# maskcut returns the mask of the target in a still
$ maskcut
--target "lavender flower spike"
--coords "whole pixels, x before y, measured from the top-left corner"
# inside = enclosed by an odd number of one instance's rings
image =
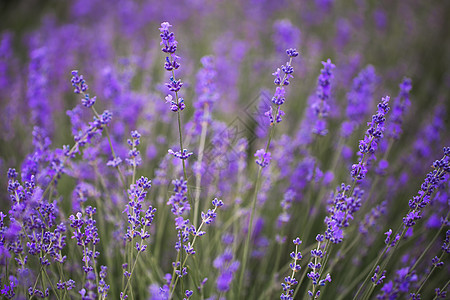
[[[174,93],[175,98],[170,94],[165,97],[166,103],[170,103],[170,110],[177,113],[178,118],[177,119],[178,124],[180,151],[174,151],[171,149],[168,150],[169,153],[182,160],[184,178],[188,178],[185,164],[185,160],[191,156],[193,152],[188,152],[188,150],[183,148],[182,126],[180,113],[186,106],[183,98],[179,97],[179,92],[184,83],[179,79],[177,80],[175,76],[175,70],[181,66],[177,61],[181,58],[174,54],[176,53],[178,42],[175,40],[174,33],[169,30],[172,25],[167,22],[162,22],[160,29],[159,27],[161,40],[160,45],[163,45],[162,51],[167,54],[165,61],[164,68],[171,73],[170,80],[166,85],[170,92]]]
[[[360,158],[358,163],[352,166],[351,175],[355,180],[362,180],[365,176],[367,172],[367,165],[371,160],[375,158],[374,153],[376,150],[379,142],[383,135],[385,128],[385,116],[389,110],[388,104],[390,99],[387,95],[378,105],[378,110],[376,114],[372,116],[372,121],[367,123],[369,127],[363,140],[360,140],[359,145],[359,153]]]
[[[446,174],[450,172],[450,147],[444,147],[444,156],[441,160],[436,160],[433,164],[433,170],[428,173],[424,181],[421,186],[421,188],[416,196],[409,200],[409,204],[410,210],[407,214],[403,219],[403,222],[406,227],[411,227],[415,225],[416,221],[422,218],[421,212],[430,202],[431,196],[441,182],[447,179]]]
[[[312,128],[313,133],[324,136],[328,133],[326,121],[330,108],[328,102],[331,92],[331,82],[334,76],[332,72],[335,66],[329,58],[326,62],[322,62],[323,66],[321,73],[318,78],[318,82],[317,86],[316,95],[317,99],[312,106],[314,114],[316,119],[313,129]]]
[[[171,100],[174,98],[169,94],[166,98],[166,103],[170,103],[170,109],[174,112],[182,111],[185,107],[183,98],[178,98],[178,93],[183,85],[183,83],[180,79],[176,80],[174,70],[178,69],[180,65],[178,61],[181,58],[175,54],[177,47],[178,42],[175,40],[174,33],[169,31],[172,26],[167,22],[162,22],[160,29],[159,27],[161,40],[160,45],[163,45],[162,51],[167,54],[165,60],[164,67],[167,71],[171,73],[170,80],[169,82],[165,84],[170,91],[176,94],[175,100]]]
[[[271,126],[275,123],[279,123],[282,121],[282,117],[285,113],[279,108],[285,101],[285,86],[289,85],[289,79],[293,77],[294,68],[292,66],[292,58],[298,56],[299,54],[296,49],[291,48],[286,50],[286,53],[290,59],[286,64],[281,66],[281,70],[279,67],[273,74],[275,78],[274,82],[277,87],[273,97],[272,98],[272,103],[276,105],[276,113],[273,112],[273,108],[272,105],[266,113],[265,111],[265,116],[269,117]],[[282,75],[282,71],[283,73],[283,78]]]

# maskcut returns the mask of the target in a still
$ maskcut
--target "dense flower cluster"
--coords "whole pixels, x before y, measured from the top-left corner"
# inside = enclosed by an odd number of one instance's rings
[[[374,154],[377,149],[378,144],[382,137],[385,129],[385,115],[389,112],[389,108],[388,104],[390,97],[385,97],[378,105],[378,110],[376,114],[372,116],[371,122],[368,122],[369,129],[367,129],[364,139],[359,141],[359,150],[358,154],[360,158],[358,163],[352,165],[351,176],[356,180],[360,180],[364,179],[368,171],[367,166],[371,160],[376,159]]]
[[[171,103],[171,109],[173,112],[182,111],[185,107],[183,98],[178,98],[178,93],[181,88],[183,84],[180,79],[176,80],[175,77],[174,70],[178,69],[180,65],[178,61],[181,58],[175,54],[177,47],[178,42],[175,39],[174,33],[169,30],[172,25],[167,22],[162,22],[160,29],[159,27],[161,40],[160,45],[163,45],[162,51],[167,54],[165,61],[164,68],[168,71],[172,73],[172,75],[169,82],[165,84],[170,91],[176,93],[176,101],[172,101],[172,95],[168,95],[166,98],[166,101]]]
[[[410,209],[406,216],[403,218],[403,222],[406,227],[411,227],[415,225],[417,220],[421,219],[422,217],[421,213],[424,207],[426,207],[430,202],[431,196],[437,187],[444,181],[448,181],[448,174],[450,171],[450,147],[444,147],[444,157],[441,159],[433,162],[433,168],[435,169],[428,173],[424,181],[421,186],[421,188],[416,196],[409,200],[409,207]]]
[[[361,205],[361,198],[363,194],[363,191],[357,187],[352,190],[350,185],[342,184],[337,190],[333,197],[333,200],[329,205],[328,211],[329,215],[325,217],[325,222],[327,226],[325,234],[325,238],[329,240],[333,243],[341,243],[344,237],[343,228],[350,226],[348,222],[354,218],[354,213],[358,211]]]
[[[148,230],[152,224],[156,210],[150,205],[145,211],[143,208],[143,202],[151,186],[151,181],[145,177],[141,177],[135,182],[137,183],[131,185],[128,193],[129,201],[123,213],[127,213],[128,225],[124,239],[129,242],[133,240],[137,236],[143,241],[151,236],[147,230]],[[137,242],[136,248],[138,252],[142,252],[146,250],[146,245],[139,246]]]
[[[78,246],[82,247],[82,263],[83,261],[82,269],[86,277],[85,285],[79,290],[82,300],[88,300],[95,299],[97,294],[95,293],[100,291],[106,294],[107,290],[103,288],[97,287],[96,282],[98,279],[96,273],[96,263],[100,253],[95,249],[100,240],[96,223],[93,217],[97,211],[95,207],[88,206],[83,212],[77,212],[76,215],[72,215],[69,217],[70,225],[73,229],[73,233],[72,238],[76,240]],[[103,272],[101,276],[106,276]]]

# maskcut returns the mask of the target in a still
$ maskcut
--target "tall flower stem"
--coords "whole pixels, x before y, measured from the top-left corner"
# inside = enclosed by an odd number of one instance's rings
[[[200,139],[200,143],[198,153],[198,157],[197,164],[198,162],[198,167],[201,168],[202,163],[203,159],[206,136],[208,124],[207,119],[209,115],[209,107],[207,103],[205,105],[205,112],[204,119],[202,122],[202,126]],[[194,219],[193,224],[195,228],[197,226],[199,210],[200,189],[202,176],[200,170],[197,170],[196,175],[196,186],[194,202]]]
[[[442,289],[439,290],[443,291],[447,291],[446,290],[450,283],[450,280],[448,280]],[[436,294],[434,298],[433,299],[433,300],[438,299],[438,294]]]
[[[177,112],[177,117],[179,137],[180,150],[179,154],[173,153],[176,156],[182,160],[183,173],[186,181],[188,180],[186,169],[185,160],[190,155],[185,156],[183,145],[181,112],[185,107],[184,100],[179,96],[178,92],[181,88],[183,84],[181,80],[177,80],[175,74],[175,69],[178,69],[180,65],[177,61],[179,57],[175,54],[178,42],[175,40],[174,33],[169,30],[173,26],[166,22],[161,23],[160,36],[162,40],[160,44],[164,47],[161,49],[166,55],[166,60],[164,66],[165,69],[171,73],[170,82],[165,85],[170,89],[168,90],[175,93],[175,101],[172,101],[171,105],[171,109],[173,112]],[[190,198],[189,189],[188,190],[188,198]],[[172,100],[172,95],[167,96]]]
[[[243,284],[245,271],[249,253],[250,249],[250,244],[254,215],[255,214],[257,198],[260,187],[261,182],[261,178],[263,167],[259,164],[257,175],[253,196],[251,208],[251,212],[247,235],[246,240],[244,246],[244,250],[240,275],[239,280],[239,287],[238,291],[242,291]],[[265,152],[267,153],[274,133],[275,123],[270,127],[269,137],[265,148]],[[278,113],[279,108],[277,105],[277,110],[275,115],[279,114]],[[263,164],[264,163],[264,158],[262,158],[263,161],[260,163]]]
[[[262,170],[269,164],[270,156],[267,157],[269,148],[274,134],[276,124],[281,122],[281,118],[285,113],[279,108],[285,101],[284,97],[285,93],[284,86],[287,86],[294,70],[292,66],[292,58],[298,56],[298,52],[294,49],[287,49],[286,52],[290,59],[286,64],[281,67],[281,68],[284,73],[283,78],[281,78],[281,71],[278,67],[277,71],[272,74],[275,78],[274,82],[277,87],[274,95],[272,101],[277,107],[274,115],[272,106],[270,106],[270,110],[264,114],[270,118],[270,127],[269,136],[265,148],[264,153],[261,157],[261,159],[256,161],[259,166],[256,179],[254,192],[251,207],[252,207],[251,211],[246,240],[244,246],[243,252],[242,265],[239,279],[238,292],[242,291],[245,272],[250,250],[250,244],[254,215],[255,215],[257,198],[261,183]],[[258,150],[255,156],[257,156],[260,150]]]
[[[200,232],[204,225],[209,224],[210,224],[215,217],[215,213],[218,207],[222,206],[223,202],[219,199],[218,203],[216,198],[213,202],[214,208],[211,213],[211,215],[208,214],[205,218],[203,218],[202,222],[196,230],[196,233]],[[174,282],[173,280],[175,273],[173,273],[172,278],[171,290],[170,294],[169,299],[171,299],[175,290],[175,288],[180,277],[176,275],[176,278]],[[190,256],[190,254],[186,252],[186,255],[183,259],[182,254],[180,260],[184,261],[180,265],[180,270],[182,270],[186,264],[187,260]],[[193,249],[198,236],[200,235],[196,234],[195,235],[193,239],[191,244],[190,242],[190,247]],[[180,250],[178,253],[179,255],[183,251],[182,246]],[[180,256],[180,255],[177,256],[177,261],[179,260]]]
[[[109,134],[109,132],[106,126],[104,127],[105,131],[113,158],[116,159],[117,157],[115,153],[114,148],[112,144],[111,138]],[[118,171],[120,179],[124,187],[126,187],[126,181],[124,176],[118,164],[117,167],[116,167]],[[95,106],[91,106],[91,108],[97,118],[100,118],[100,116],[94,107]],[[132,182],[134,182],[133,180]]]
[[[428,245],[425,249],[421,254],[412,267],[410,268],[409,273],[411,273],[423,259],[425,255],[432,246],[439,236],[442,231],[445,227],[445,225],[448,221],[448,218],[450,214],[450,212],[448,212],[444,220],[445,220],[438,231],[437,232]]]
[[[399,232],[402,227],[401,233],[398,233],[394,236],[400,236],[394,247],[390,251],[388,257],[384,260],[379,272],[377,273],[381,274],[385,269],[394,253],[398,247],[401,241],[409,227],[402,223],[400,229],[396,231]],[[373,266],[370,272],[366,277],[363,283],[358,290],[354,297],[355,300],[362,291],[364,287],[369,280],[384,254],[386,253],[388,249],[393,247],[388,243]],[[424,191],[416,202],[421,203],[426,195],[430,194],[434,187],[431,183],[425,191]],[[363,299],[369,299],[376,285],[372,284],[364,295]],[[433,179],[439,178],[446,170],[439,168],[433,174]],[[410,209],[407,215],[416,213],[421,211],[417,205],[414,209]],[[445,155],[443,159],[445,159]]]
[[[180,152],[182,152],[184,148],[183,147],[182,127],[181,115],[180,110],[178,110],[177,113],[178,128],[179,134]],[[183,173],[186,181],[188,181],[188,180],[185,163],[185,159],[182,159],[182,161]],[[178,106],[179,104],[179,99],[178,92],[175,92],[176,98],[176,102]],[[174,72],[172,70],[172,73],[175,79],[175,77]],[[188,196],[189,194],[189,186],[188,188]]]
[[[421,291],[424,287],[426,283],[430,277],[437,267],[437,265],[433,265],[433,267],[427,275],[425,279],[422,282],[420,286],[415,293],[417,295],[419,295]],[[444,250],[439,258],[439,261],[442,261],[443,258],[446,253],[445,254]]]

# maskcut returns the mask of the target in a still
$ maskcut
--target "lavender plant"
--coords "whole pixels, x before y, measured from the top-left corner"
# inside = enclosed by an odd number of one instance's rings
[[[174,6],[153,0],[123,1],[75,0],[67,3],[30,5],[0,4],[0,174],[0,207],[0,296],[5,299],[350,299],[444,299],[448,295],[450,167],[448,100],[449,39],[443,32],[450,10],[444,3],[393,2],[387,11],[382,3],[318,1],[178,1]],[[286,54],[288,60],[273,71]]]

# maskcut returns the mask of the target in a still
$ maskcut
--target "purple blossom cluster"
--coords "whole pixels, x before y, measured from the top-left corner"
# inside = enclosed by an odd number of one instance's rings
[[[88,127],[80,122],[81,117],[76,114],[81,113],[76,108],[70,112],[67,113],[71,116],[72,122],[78,128],[76,134],[74,134],[75,145],[70,150],[67,146],[65,149],[65,155],[70,157],[77,153],[80,153],[80,147],[82,147],[86,144],[91,143],[91,141],[96,135],[100,134],[103,130],[110,122],[112,118],[112,113],[106,109],[100,116],[93,107],[96,97],[89,98],[91,97],[86,92],[88,87],[82,75],[78,75],[78,71],[74,70],[72,73],[72,78],[71,80],[72,84],[75,88],[73,93],[85,95],[82,101],[83,106],[93,109],[94,114],[93,121],[88,123]]]
[[[329,204],[328,211],[329,215],[325,217],[324,221],[327,225],[327,229],[325,233],[325,238],[336,244],[342,242],[344,235],[343,229],[349,226],[349,222],[354,218],[354,214],[358,211],[361,206],[361,199],[363,195],[363,191],[357,187],[352,189],[352,187],[348,185],[342,184],[336,191],[332,198],[333,200]]]
[[[264,151],[264,149],[261,149],[257,150],[254,156],[258,158],[255,161],[258,165],[264,168],[270,164],[271,157],[271,153],[269,152]]]
[[[448,174],[450,171],[450,147],[444,147],[444,154],[443,158],[434,162],[432,166],[434,170],[428,173],[424,181],[421,186],[421,188],[416,196],[409,200],[409,206],[410,210],[403,219],[403,222],[406,227],[411,227],[415,225],[417,220],[421,219],[423,215],[421,215],[423,208],[427,206],[430,202],[431,196],[436,188],[444,181],[448,181]]]
[[[136,130],[131,132],[131,139],[128,139],[127,142],[130,148],[126,160],[127,164],[134,168],[140,165],[141,163],[141,159],[139,150],[137,150],[137,147],[140,143],[140,137],[141,137],[140,133]]]
[[[213,263],[214,268],[218,269],[219,275],[217,276],[216,285],[218,292],[225,293],[229,291],[231,287],[231,284],[234,278],[234,273],[239,269],[240,263],[234,257],[233,251],[230,245],[233,241],[233,237],[231,235],[231,239],[227,236],[225,236],[221,239],[226,246],[225,251],[216,258]]]
[[[215,58],[211,56],[203,56],[200,61],[203,67],[197,72],[197,82],[196,89],[198,96],[197,101],[193,104],[195,111],[192,124],[193,130],[196,134],[200,134],[202,125],[203,123],[212,124],[212,119],[211,114],[214,103],[219,99],[219,94],[217,88],[217,80],[218,74],[217,74]]]
[[[128,226],[124,238],[127,242],[131,242],[135,237],[139,237],[141,239],[141,243],[145,240],[150,237],[148,230],[152,224],[156,210],[150,205],[147,209],[143,209],[143,203],[151,186],[151,182],[147,177],[142,177],[136,180],[136,183],[131,185],[128,194],[129,201],[123,213],[126,213],[128,221]],[[138,252],[144,252],[147,246],[136,243],[136,248]]]
[[[70,227],[73,228],[73,233],[72,238],[76,240],[77,245],[82,248],[82,269],[85,274],[85,282],[83,287],[79,290],[82,300],[88,300],[95,299],[97,295],[98,290],[102,289],[102,293],[106,293],[103,287],[97,287],[96,282],[98,279],[96,272],[96,266],[97,260],[100,254],[96,249],[96,245],[99,244],[100,240],[98,233],[98,229],[96,225],[96,221],[93,217],[97,211],[96,207],[89,206],[82,212],[77,212],[76,215],[72,215],[69,217],[70,223]]]
[[[352,165],[351,175],[355,181],[364,179],[368,171],[367,166],[371,160],[376,159],[374,154],[377,149],[378,143],[382,139],[385,128],[385,116],[389,111],[389,97],[385,97],[378,105],[378,110],[376,114],[372,116],[371,122],[368,122],[369,129],[367,129],[364,139],[359,141],[359,150],[358,154],[360,158],[358,163]]]
[[[281,110],[280,106],[285,103],[285,86],[289,85],[289,81],[293,76],[294,69],[292,66],[292,59],[298,56],[299,54],[296,49],[290,48],[286,50],[286,53],[290,59],[286,64],[281,66],[281,69],[279,68],[272,74],[275,78],[273,83],[277,86],[274,95],[271,100],[276,106],[275,113],[272,106],[270,106],[269,111],[265,112],[265,115],[269,118],[271,126],[276,123],[280,123],[282,121],[282,117],[285,113]]]
[[[293,298],[294,291],[293,287],[298,284],[298,282],[295,278],[294,275],[301,270],[301,265],[296,262],[302,260],[302,255],[300,251],[298,251],[298,247],[302,242],[298,237],[297,238],[293,240],[293,242],[295,246],[295,251],[290,253],[291,258],[293,259],[293,263],[290,263],[289,266],[292,271],[292,275],[284,278],[284,283],[281,284],[283,289],[283,293],[281,294],[280,299],[285,300],[292,300]]]
[[[161,49],[166,55],[164,67],[167,71],[171,72],[172,75],[169,82],[165,84],[169,91],[174,92],[176,96],[176,98],[174,102],[171,94],[166,97],[166,101],[171,103],[170,109],[174,112],[182,111],[185,107],[183,98],[178,98],[178,93],[181,88],[183,84],[180,79],[176,80],[174,70],[177,70],[180,66],[178,60],[181,58],[175,54],[177,47],[178,42],[175,39],[174,33],[169,30],[172,25],[167,22],[162,22],[160,29],[159,27],[161,40],[160,44],[164,47]]]
[[[328,133],[326,120],[328,116],[330,110],[330,106],[329,102],[331,94],[331,83],[334,77],[333,72],[335,66],[329,58],[326,62],[324,61],[322,62],[323,66],[321,73],[318,78],[317,88],[316,93],[316,101],[312,104],[312,108],[314,113],[315,118],[315,122],[312,131],[315,134],[323,136]]]
[[[370,65],[365,68],[353,79],[351,91],[347,95],[348,103],[346,111],[347,120],[342,123],[341,130],[341,135],[346,138],[350,136],[359,125],[361,125],[364,119],[372,105],[373,96],[377,79],[374,67]]]

